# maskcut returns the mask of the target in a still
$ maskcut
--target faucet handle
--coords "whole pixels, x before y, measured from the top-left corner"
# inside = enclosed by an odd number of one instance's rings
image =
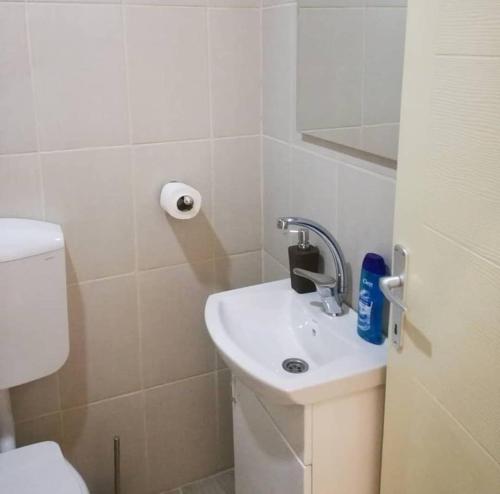
[[[293,273],[298,276],[305,278],[313,282],[320,296],[324,311],[329,315],[334,316],[341,315],[343,312],[342,305],[338,303],[335,296],[337,288],[337,280],[329,275],[313,272],[300,268],[294,268]]]
[[[333,288],[335,287],[337,283],[336,279],[328,275],[323,274],[310,271],[300,268],[294,268],[293,273],[298,276],[302,277],[311,281],[318,287]]]

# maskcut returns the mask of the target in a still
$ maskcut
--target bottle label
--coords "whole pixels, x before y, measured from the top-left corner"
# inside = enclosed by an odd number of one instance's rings
[[[370,298],[370,294],[368,290],[361,290],[359,295],[358,312],[358,329],[361,331],[370,331],[371,314],[373,306],[373,302]]]

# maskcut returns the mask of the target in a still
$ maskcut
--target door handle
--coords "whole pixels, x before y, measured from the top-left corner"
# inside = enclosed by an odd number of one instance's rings
[[[404,275],[399,275],[397,276],[390,276],[382,277],[379,281],[379,286],[382,292],[389,302],[398,306],[402,310],[406,312],[407,308],[402,300],[393,294],[392,290],[398,288],[404,288]]]
[[[391,312],[389,336],[393,345],[398,349],[402,349],[402,328],[404,315],[407,310],[407,307],[404,301],[405,297],[405,282],[408,258],[408,253],[405,248],[398,244],[394,245],[393,262],[393,275],[384,277],[379,280],[379,286],[383,294],[391,304]]]

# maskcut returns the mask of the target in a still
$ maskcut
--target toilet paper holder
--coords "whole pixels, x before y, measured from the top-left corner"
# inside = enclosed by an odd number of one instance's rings
[[[198,214],[201,208],[202,198],[200,192],[193,187],[185,183],[175,180],[173,180],[163,185],[160,196],[160,207],[173,218],[180,220],[192,219]]]
[[[189,211],[193,208],[194,204],[194,199],[189,195],[185,195],[180,198],[179,198],[177,202],[177,206],[180,211]]]

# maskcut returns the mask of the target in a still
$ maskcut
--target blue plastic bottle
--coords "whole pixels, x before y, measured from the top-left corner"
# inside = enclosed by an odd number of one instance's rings
[[[363,261],[360,282],[358,309],[358,321],[357,330],[359,335],[368,342],[379,345],[383,343],[384,339],[382,324],[383,319],[384,297],[379,287],[379,279],[386,274],[386,267],[383,259],[380,255],[372,253],[367,253]]]

